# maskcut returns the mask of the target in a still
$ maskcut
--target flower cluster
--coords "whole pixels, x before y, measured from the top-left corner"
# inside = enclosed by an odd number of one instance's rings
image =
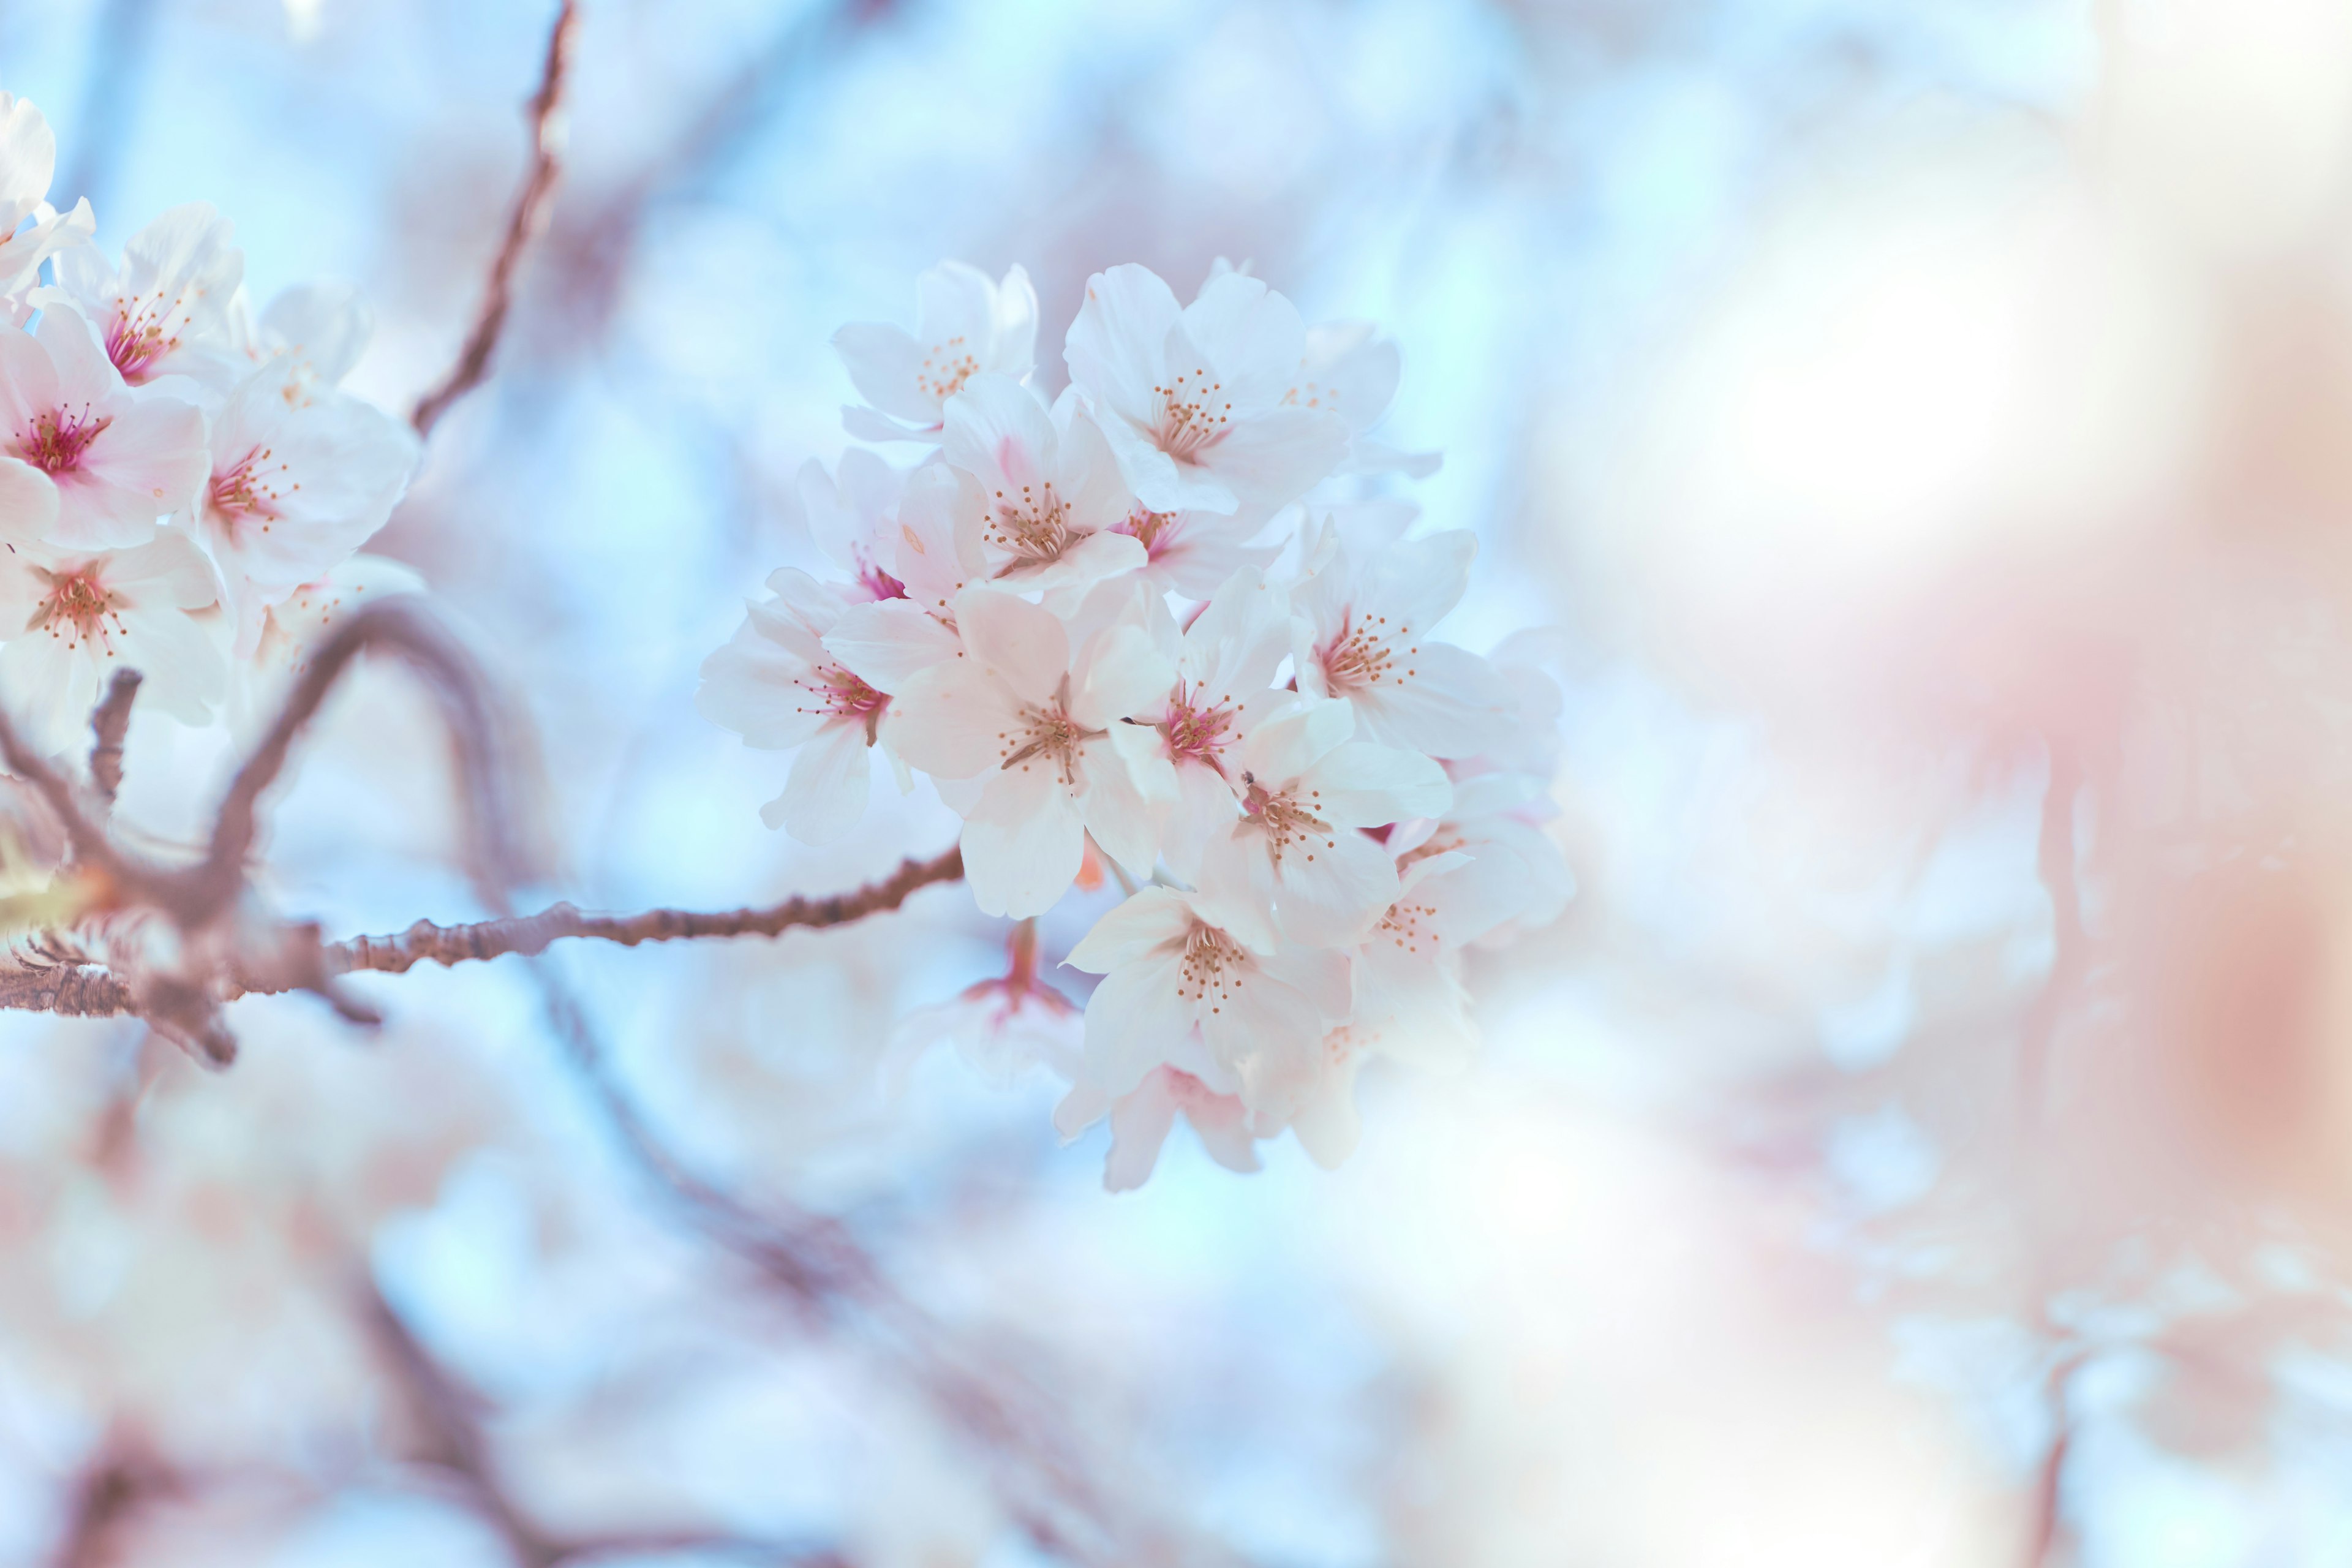
[[[0,92],[0,693],[36,746],[55,753],[76,744],[112,667],[136,668],[146,679],[143,700],[192,724],[240,714],[282,679],[320,622],[353,596],[414,587],[405,568],[356,555],[403,495],[419,455],[410,428],[337,386],[366,342],[368,317],[348,289],[317,286],[289,289],[257,314],[248,303],[229,225],[203,203],[173,209],[129,238],[118,265],[98,251],[87,200],[61,216],[47,199],[56,158],[53,132],[31,103]]]
[[[1559,850],[1538,828],[1551,764],[1529,734],[1552,729],[1544,679],[1432,636],[1465,591],[1476,541],[1466,530],[1414,534],[1410,506],[1337,497],[1340,476],[1427,469],[1369,437],[1398,384],[1396,349],[1360,324],[1309,328],[1284,296],[1222,264],[1188,305],[1142,266],[1095,275],[1065,343],[1069,384],[1050,401],[1034,385],[1036,296],[1017,267],[1002,282],[952,262],[920,279],[916,328],[845,327],[835,342],[866,406],[845,411],[853,435],[930,447],[909,471],[854,447],[830,474],[812,461],[798,491],[814,544],[840,569],[831,582],[786,567],[703,671],[701,710],[755,746],[798,752],[766,821],[812,843],[843,836],[862,816],[877,752],[906,789],[919,770],[962,819],[962,860],[981,910],[1022,921],[1053,907],[1099,854],[1131,891],[1066,957],[1100,978],[1084,1012],[1084,1045],[1056,1120],[1066,1135],[1108,1116],[1113,1187],[1141,1182],[1180,1110],[1224,1163],[1253,1169],[1256,1142],[1290,1128],[1317,1160],[1335,1163],[1357,1141],[1353,1079],[1370,1053],[1456,1062],[1473,1043],[1458,974],[1463,948],[1556,914],[1570,887]],[[1013,978],[1041,1021],[1062,1010],[1023,957]],[[1021,997],[992,993],[969,1022],[1022,1016]]]

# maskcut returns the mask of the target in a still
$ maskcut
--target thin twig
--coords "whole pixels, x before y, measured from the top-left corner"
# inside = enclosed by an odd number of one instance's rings
[[[562,0],[546,47],[540,88],[529,104],[533,147],[530,164],[511,212],[503,240],[491,266],[484,296],[457,359],[441,383],[416,403],[411,422],[420,436],[428,434],[449,406],[487,378],[490,362],[512,304],[515,277],[523,254],[546,224],[554,191],[560,178],[567,131],[563,105],[577,26],[577,0]]]
[[[101,701],[92,714],[91,724],[94,740],[89,760],[90,774],[100,798],[110,808],[115,801],[122,781],[124,741],[133,702],[142,679],[141,672],[126,667],[116,669]]]
[[[2074,1432],[2069,1389],[2085,1357],[2080,1351],[2063,1356],[2051,1370],[2045,1393],[2053,1419],[2052,1437],[2038,1470],[2033,1493],[2025,1568],[2051,1568],[2065,1531],[2063,1504],[2064,1473]]]
[[[327,947],[328,963],[335,973],[402,973],[423,962],[447,965],[513,953],[534,956],[563,938],[593,938],[632,946],[649,942],[749,935],[776,936],[788,928],[835,926],[898,907],[910,894],[925,886],[959,879],[964,870],[959,847],[927,860],[907,859],[894,874],[850,892],[820,898],[794,897],[772,906],[709,912],[659,908],[625,916],[588,915],[566,901],[535,914],[447,927],[421,920],[398,935],[356,938]]]
[[[320,947],[322,968],[330,978],[360,972],[400,973],[423,962],[449,965],[509,954],[536,955],[562,938],[588,938],[635,945],[648,942],[751,935],[775,936],[789,929],[838,926],[897,908],[915,890],[963,875],[960,847],[926,860],[907,859],[892,875],[845,893],[814,898],[798,895],[771,906],[710,912],[657,909],[623,916],[589,915],[564,902],[534,915],[444,927],[422,920],[399,935],[364,936]],[[107,1016],[142,1011],[131,985],[101,966],[66,963],[0,971],[0,1010],[43,1011],[68,1016]],[[227,995],[281,993],[298,987],[282,979],[247,976],[226,986]]]

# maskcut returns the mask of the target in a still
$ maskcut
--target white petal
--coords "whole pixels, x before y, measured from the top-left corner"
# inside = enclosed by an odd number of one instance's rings
[[[1039,705],[1053,698],[1069,669],[1069,639],[1061,623],[1051,612],[1003,592],[977,585],[965,589],[954,601],[957,624],[970,660],[986,670],[1022,700]]]
[[[922,671],[955,658],[961,647],[956,634],[907,600],[893,599],[846,608],[822,640],[825,650],[845,668],[882,692],[898,692]]]
[[[992,777],[966,824],[961,839],[966,874],[976,905],[983,913],[1018,919],[1042,913],[1056,902],[1076,879],[1085,856],[1081,818],[1049,760],[1037,756]]]
[[[764,807],[761,816],[772,827],[781,824],[793,838],[814,846],[835,842],[851,829],[865,811],[870,785],[871,764],[863,725],[835,721],[823,726],[795,756],[783,795],[772,805],[782,807],[772,818]]]
[[[1360,742],[1349,742],[1331,752],[1302,774],[1299,783],[1316,795],[1323,819],[1344,827],[1379,826],[1412,818],[1442,816],[1452,805],[1454,789],[1442,766],[1420,753]]]

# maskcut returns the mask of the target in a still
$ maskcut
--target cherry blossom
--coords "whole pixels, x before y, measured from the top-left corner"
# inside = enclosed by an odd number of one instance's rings
[[[1264,522],[1233,515],[1201,510],[1153,511],[1136,502],[1114,529],[1143,544],[1146,560],[1139,574],[1159,588],[1193,598],[1205,598],[1235,572],[1244,566],[1269,568],[1281,554],[1281,544],[1261,545],[1249,542],[1266,527]]]
[[[276,365],[283,376],[282,393],[290,401],[305,400],[321,387],[336,387],[355,366],[373,334],[373,314],[354,287],[341,282],[311,282],[290,287],[274,297],[257,323],[251,320],[246,297],[241,289],[227,310],[229,335],[251,363]]]
[[[761,809],[762,821],[810,844],[828,843],[845,835],[864,813],[870,780],[869,749],[880,742],[880,725],[891,700],[836,661],[822,642],[846,607],[841,596],[798,570],[783,567],[766,580],[773,598],[747,604],[747,616],[730,643],[705,660],[696,706],[709,720],[740,734],[751,747],[797,751],[783,793]]]
[[[1158,743],[1138,759],[1147,793],[1172,803],[1162,854],[1180,877],[1197,878],[1202,853],[1213,835],[1233,826],[1241,809],[1240,747],[1260,720],[1297,700],[1296,694],[1274,689],[1274,678],[1289,647],[1290,624],[1286,596],[1253,569],[1244,568],[1227,580],[1181,637],[1162,604],[1155,602],[1150,622],[1162,648],[1175,663],[1177,677],[1162,700],[1128,721],[1157,731]]]
[[[1398,516],[1390,512],[1354,524],[1328,519],[1308,550],[1313,570],[1291,592],[1298,624],[1295,653],[1300,690],[1350,702],[1366,738],[1441,757],[1471,756],[1507,741],[1517,699],[1486,661],[1463,648],[1431,639],[1430,630],[1463,596],[1477,541],[1468,531],[1442,531],[1413,540],[1400,539]]]
[[[69,304],[91,324],[108,358],[126,384],[136,389],[172,376],[225,387],[236,370],[229,312],[242,280],[243,255],[233,244],[231,225],[206,203],[194,203],[169,210],[130,238],[120,271],[92,245],[62,252],[56,261],[57,286],[35,292],[36,305]]]
[[[1172,664],[1134,618],[1113,619],[1077,642],[1056,615],[995,587],[976,584],[959,595],[954,605],[962,654],[919,674],[894,700],[888,724],[892,742],[912,765],[948,781],[987,776],[968,812],[961,839],[967,874],[978,906],[986,913],[1023,917],[1044,912],[1076,878],[1088,835],[1129,874],[1148,874],[1158,847],[1155,815],[1135,777],[1133,757],[1149,744],[1123,721],[1164,694],[1175,676]],[[1098,591],[1113,604],[1126,597],[1114,583]]]
[[[1144,564],[1148,552],[1135,537],[1109,530],[1127,519],[1130,503],[1116,462],[1097,426],[1066,397],[1051,414],[1028,389],[1006,375],[977,374],[944,407],[943,458],[962,473],[961,521],[984,563],[987,574],[1025,593],[1080,586]]]
[[[885,1063],[885,1077],[898,1089],[919,1055],[941,1039],[950,1043],[966,1064],[987,1082],[1007,1087],[1043,1064],[1066,1079],[1077,1072],[1081,1008],[1039,977],[1035,921],[1018,921],[1007,943],[1008,966],[1005,973],[971,984],[949,1002],[908,1012],[894,1031]]]
[[[206,612],[215,600],[213,569],[192,538],[166,530],[145,543],[123,550],[72,552],[26,542],[9,544],[0,558],[0,625],[12,632],[0,652],[0,692],[36,747],[53,753],[83,742],[91,709],[114,668],[129,666],[142,672],[142,700],[189,723],[207,722],[225,692],[226,666]]]
[[[0,325],[0,468],[34,471],[39,487],[26,485],[21,472],[0,483],[0,534],[77,550],[138,545],[153,537],[159,519],[189,505],[208,469],[204,416],[196,406],[170,397],[133,398],[85,322],[62,305],[46,310],[33,332]],[[34,499],[40,486],[53,492],[47,503]]]
[[[942,406],[977,374],[996,373],[1024,379],[1034,368],[1037,312],[1036,296],[1025,271],[1016,264],[998,284],[967,264],[947,260],[918,279],[915,332],[884,323],[854,323],[838,330],[833,341],[856,389],[869,406],[844,408],[844,423],[853,436],[868,440],[935,439],[942,426]]]
[[[1346,701],[1309,700],[1265,720],[1249,735],[1238,757],[1243,814],[1210,839],[1202,861],[1204,879],[1226,889],[1217,901],[1220,913],[1255,946],[1272,946],[1277,931],[1288,942],[1333,946],[1360,941],[1398,897],[1400,880],[1389,850],[1360,829],[1443,815],[1452,801],[1453,789],[1438,763],[1417,753],[1354,740],[1355,717]]]
[[[1558,918],[1575,893],[1575,879],[1559,845],[1538,825],[1558,814],[1544,777],[1496,771],[1463,774],[1454,778],[1453,805],[1436,820],[1400,824],[1388,846],[1404,866],[1418,858],[1454,855],[1465,856],[1470,863],[1449,874],[1448,881],[1488,883],[1479,898],[1511,906],[1475,935],[1460,936],[1460,942],[1498,946],[1521,931],[1546,926]]]
[[[68,214],[59,215],[47,199],[56,163],[56,137],[43,115],[29,100],[0,90],[0,301],[6,305],[5,319],[10,324],[22,324],[33,307],[26,296],[37,280],[40,266],[47,258],[87,242],[95,230],[95,221],[87,200],[79,200]]]
[[[1347,451],[1349,429],[1341,416],[1286,402],[1306,353],[1306,331],[1294,306],[1255,279],[1230,272],[1211,277],[1192,306],[1180,308],[1164,280],[1132,263],[1094,276],[1067,338],[1066,355],[1074,386],[1099,422],[1136,500],[1153,511],[1206,510],[1263,520],[1333,471]]]
[[[1224,921],[1231,900],[1160,887],[1145,888],[1104,916],[1065,961],[1072,967],[1104,975],[1087,1005],[1083,1084],[1111,1101],[1131,1093],[1157,1067],[1176,1066],[1219,1092],[1237,1092],[1254,1110],[1252,1085],[1282,1079],[1284,1058],[1316,1048],[1329,1027],[1349,1016],[1351,983],[1346,955],[1327,949],[1254,943]]]
[[[245,378],[215,418],[210,433],[210,474],[190,507],[190,520],[220,568],[241,651],[250,651],[260,636],[262,612],[305,584],[320,580],[381,528],[404,492],[419,458],[419,443],[411,429],[367,403],[330,388],[317,388],[307,397],[289,399],[287,371],[274,364]]]
[[[1180,1113],[1191,1124],[1210,1157],[1228,1169],[1247,1174],[1261,1168],[1250,1111],[1237,1095],[1218,1093],[1189,1071],[1165,1065],[1153,1068],[1133,1090],[1115,1098],[1088,1082],[1076,1083],[1055,1110],[1055,1122],[1066,1140],[1075,1138],[1087,1127],[1108,1116],[1112,1143],[1105,1168],[1105,1187],[1113,1193],[1139,1189],[1151,1174],[1163,1144]]]
[[[828,503],[804,468],[803,495],[822,549],[856,563],[849,596],[868,600],[845,608],[824,640],[838,663],[884,693],[897,693],[918,674],[959,652],[953,612],[954,598],[980,572],[977,546],[957,521],[962,499],[960,480],[941,465],[928,465],[902,480],[894,471],[867,472],[855,452],[844,455],[841,481]],[[818,523],[818,505],[834,506],[834,515]],[[862,496],[854,511],[846,503],[853,495]]]
[[[343,560],[316,580],[302,584],[261,612],[259,631],[251,647],[235,668],[226,710],[232,731],[247,735],[273,716],[286,689],[309,668],[311,652],[329,632],[361,605],[388,597],[426,592],[425,578],[408,564],[382,556],[360,553]]]

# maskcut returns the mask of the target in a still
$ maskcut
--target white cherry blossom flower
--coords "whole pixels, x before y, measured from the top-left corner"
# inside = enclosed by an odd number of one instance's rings
[[[243,275],[243,253],[234,245],[231,226],[208,204],[198,202],[173,208],[140,230],[125,244],[122,268],[116,269],[95,246],[75,247],[57,257],[55,287],[36,290],[33,301],[45,309],[57,302],[69,303],[93,328],[109,360],[127,384],[136,389],[172,376],[224,388],[237,372],[230,314]]]
[[[837,662],[881,692],[894,695],[919,673],[959,653],[953,607],[956,595],[980,573],[976,547],[957,524],[962,492],[954,472],[940,465],[928,465],[904,479],[874,473],[855,450],[843,458],[840,479],[821,490],[803,468],[803,500],[821,546],[837,560],[846,558],[856,579],[851,595],[869,600],[845,608],[824,640]],[[832,509],[820,521],[819,507]]]
[[[783,567],[766,579],[772,599],[747,604],[747,616],[730,643],[706,659],[696,700],[699,712],[757,749],[798,751],[782,794],[761,808],[762,821],[808,844],[830,843],[845,834],[864,813],[870,784],[869,749],[880,742],[880,724],[892,700],[839,663],[822,642],[846,607],[840,595],[796,569]]]
[[[1145,548],[1145,562],[1138,574],[1158,588],[1195,599],[1206,599],[1237,570],[1248,565],[1264,571],[1281,556],[1281,544],[1255,545],[1250,542],[1267,524],[1234,515],[1196,510],[1159,512],[1135,503],[1114,531],[1131,536]]]
[[[1319,948],[1255,946],[1224,921],[1221,899],[1162,887],[1145,888],[1106,914],[1065,961],[1072,967],[1104,975],[1087,1005],[1083,1083],[1109,1101],[1129,1095],[1157,1068],[1175,1065],[1220,1092],[1238,1092],[1248,1105],[1253,1082],[1278,1077],[1283,1058],[1315,1048],[1329,1026],[1349,1016],[1351,983],[1346,955]]]
[[[1084,586],[1144,564],[1148,552],[1132,535],[1109,531],[1127,518],[1130,502],[1116,462],[1095,423],[1066,398],[1051,413],[1025,386],[1007,376],[985,374],[974,376],[945,406],[942,454],[949,465],[967,477],[960,490],[966,553],[978,552],[986,575],[1022,594]]]
[[[967,264],[947,260],[918,279],[916,331],[884,323],[853,323],[839,330],[832,340],[856,387],[869,406],[844,408],[844,423],[852,435],[866,440],[936,439],[942,424],[942,406],[975,375],[990,372],[1024,379],[1034,368],[1037,310],[1036,296],[1025,271],[1016,264],[999,284]]]
[[[261,613],[261,628],[252,648],[233,668],[226,711],[232,731],[247,736],[274,718],[286,690],[308,670],[312,652],[335,626],[362,605],[387,598],[426,592],[425,578],[411,566],[386,557],[360,553],[341,562],[317,580],[304,584]]]
[[[1460,855],[1471,865],[1449,875],[1449,880],[1476,879],[1493,885],[1484,897],[1512,908],[1476,935],[1459,939],[1481,946],[1502,946],[1522,931],[1546,926],[1558,919],[1576,891],[1576,880],[1559,845],[1539,825],[1558,814],[1546,778],[1525,773],[1492,771],[1463,773],[1454,779],[1453,805],[1436,820],[1400,824],[1388,847],[1406,867],[1418,858]]]
[[[229,337],[251,365],[275,365],[283,376],[283,393],[289,402],[304,401],[322,388],[336,387],[356,365],[373,332],[373,313],[354,285],[339,281],[315,281],[288,288],[274,297],[257,321],[253,320],[246,292],[240,288],[226,310]]]
[[[1042,1064],[1067,1079],[1078,1071],[1081,1008],[1038,975],[1036,921],[1025,919],[1016,925],[1007,942],[1008,965],[1005,973],[971,984],[951,1001],[909,1012],[894,1030],[883,1069],[893,1093],[901,1088],[916,1059],[934,1044],[945,1039],[985,1082],[1008,1088]]]
[[[227,668],[211,628],[199,615],[215,604],[214,572],[199,548],[184,533],[166,530],[146,543],[118,551],[69,552],[19,542],[0,552],[0,627],[9,639],[0,648],[0,692],[37,748],[55,754],[82,742],[93,707],[115,668],[128,666],[143,674],[141,700],[192,724],[208,721],[224,693]]]
[[[1100,424],[1136,499],[1154,511],[1208,510],[1263,520],[1333,471],[1347,451],[1349,429],[1340,416],[1286,403],[1306,352],[1306,331],[1294,307],[1257,280],[1234,272],[1212,277],[1192,306],[1180,308],[1165,282],[1141,266],[1127,265],[1094,276],[1067,338],[1066,355],[1073,384]]]
[[[1239,761],[1242,745],[1259,721],[1297,701],[1297,694],[1274,688],[1274,678],[1289,647],[1290,625],[1285,595],[1253,568],[1232,574],[1181,636],[1162,602],[1155,601],[1150,619],[1156,639],[1176,665],[1177,676],[1165,696],[1127,722],[1156,731],[1156,743],[1138,760],[1146,793],[1172,803],[1162,840],[1162,856],[1179,877],[1197,881],[1202,853],[1212,838],[1236,823],[1244,787]]]
[[[1130,753],[1146,744],[1124,721],[1166,692],[1174,668],[1134,618],[1115,619],[1077,642],[1054,613],[992,586],[976,584],[959,595],[954,606],[962,653],[918,675],[890,706],[890,741],[911,764],[943,780],[985,779],[961,835],[967,878],[982,912],[1020,917],[1041,913],[1059,898],[1078,874],[1087,836],[1131,874],[1147,874],[1157,853],[1158,821],[1137,782]]]
[[[1090,1083],[1078,1082],[1054,1112],[1056,1127],[1067,1141],[1108,1115],[1112,1143],[1105,1165],[1105,1189],[1114,1193],[1139,1189],[1150,1177],[1167,1137],[1180,1113],[1192,1125],[1207,1152],[1222,1166],[1245,1174],[1261,1169],[1250,1112],[1238,1096],[1212,1090],[1198,1076],[1165,1065],[1154,1068],[1131,1092],[1114,1098]]]
[[[1350,451],[1337,471],[1343,473],[1401,472],[1414,478],[1427,477],[1441,466],[1438,453],[1405,453],[1370,437],[1368,432],[1382,419],[1394,397],[1402,369],[1394,342],[1377,337],[1375,325],[1362,321],[1318,325],[1307,330],[1305,354],[1286,398],[1294,405],[1337,413],[1349,424]]]
[[[1219,886],[1218,913],[1255,946],[1272,946],[1275,938],[1314,945],[1343,945],[1360,941],[1399,895],[1399,879],[1390,850],[1360,830],[1444,814],[1452,800],[1452,787],[1440,765],[1418,753],[1352,740],[1356,719],[1345,701],[1309,700],[1260,721],[1240,750],[1243,814],[1226,829],[1212,836],[1202,859],[1204,885]]]
[[[1486,660],[1465,649],[1430,638],[1431,627],[1461,599],[1477,542],[1469,531],[1445,531],[1416,540],[1397,539],[1398,519],[1390,513],[1359,527],[1328,520],[1308,549],[1312,570],[1291,592],[1298,624],[1294,649],[1299,689],[1316,696],[1347,700],[1355,709],[1365,738],[1443,757],[1472,756],[1508,740],[1517,699]]]
[[[211,425],[209,475],[189,508],[189,521],[222,572],[226,605],[236,625],[239,652],[251,651],[261,635],[263,613],[301,586],[324,577],[382,527],[405,489],[421,453],[412,428],[358,398],[323,386],[308,397],[289,401],[286,371],[273,364],[244,379]]]
[[[0,300],[6,306],[0,317],[10,324],[22,324],[33,307],[27,296],[36,284],[41,264],[49,258],[88,242],[96,226],[87,199],[79,200],[69,213],[60,216],[47,199],[56,163],[56,137],[42,113],[27,100],[0,91]]]
[[[0,325],[0,468],[28,468],[53,491],[54,508],[27,500],[34,492],[20,474],[0,482],[0,534],[21,539],[36,537],[71,550],[139,545],[154,536],[158,519],[188,506],[208,470],[204,416],[194,405],[169,397],[134,398],[109,361],[86,321],[60,305],[46,310],[34,332]]]

